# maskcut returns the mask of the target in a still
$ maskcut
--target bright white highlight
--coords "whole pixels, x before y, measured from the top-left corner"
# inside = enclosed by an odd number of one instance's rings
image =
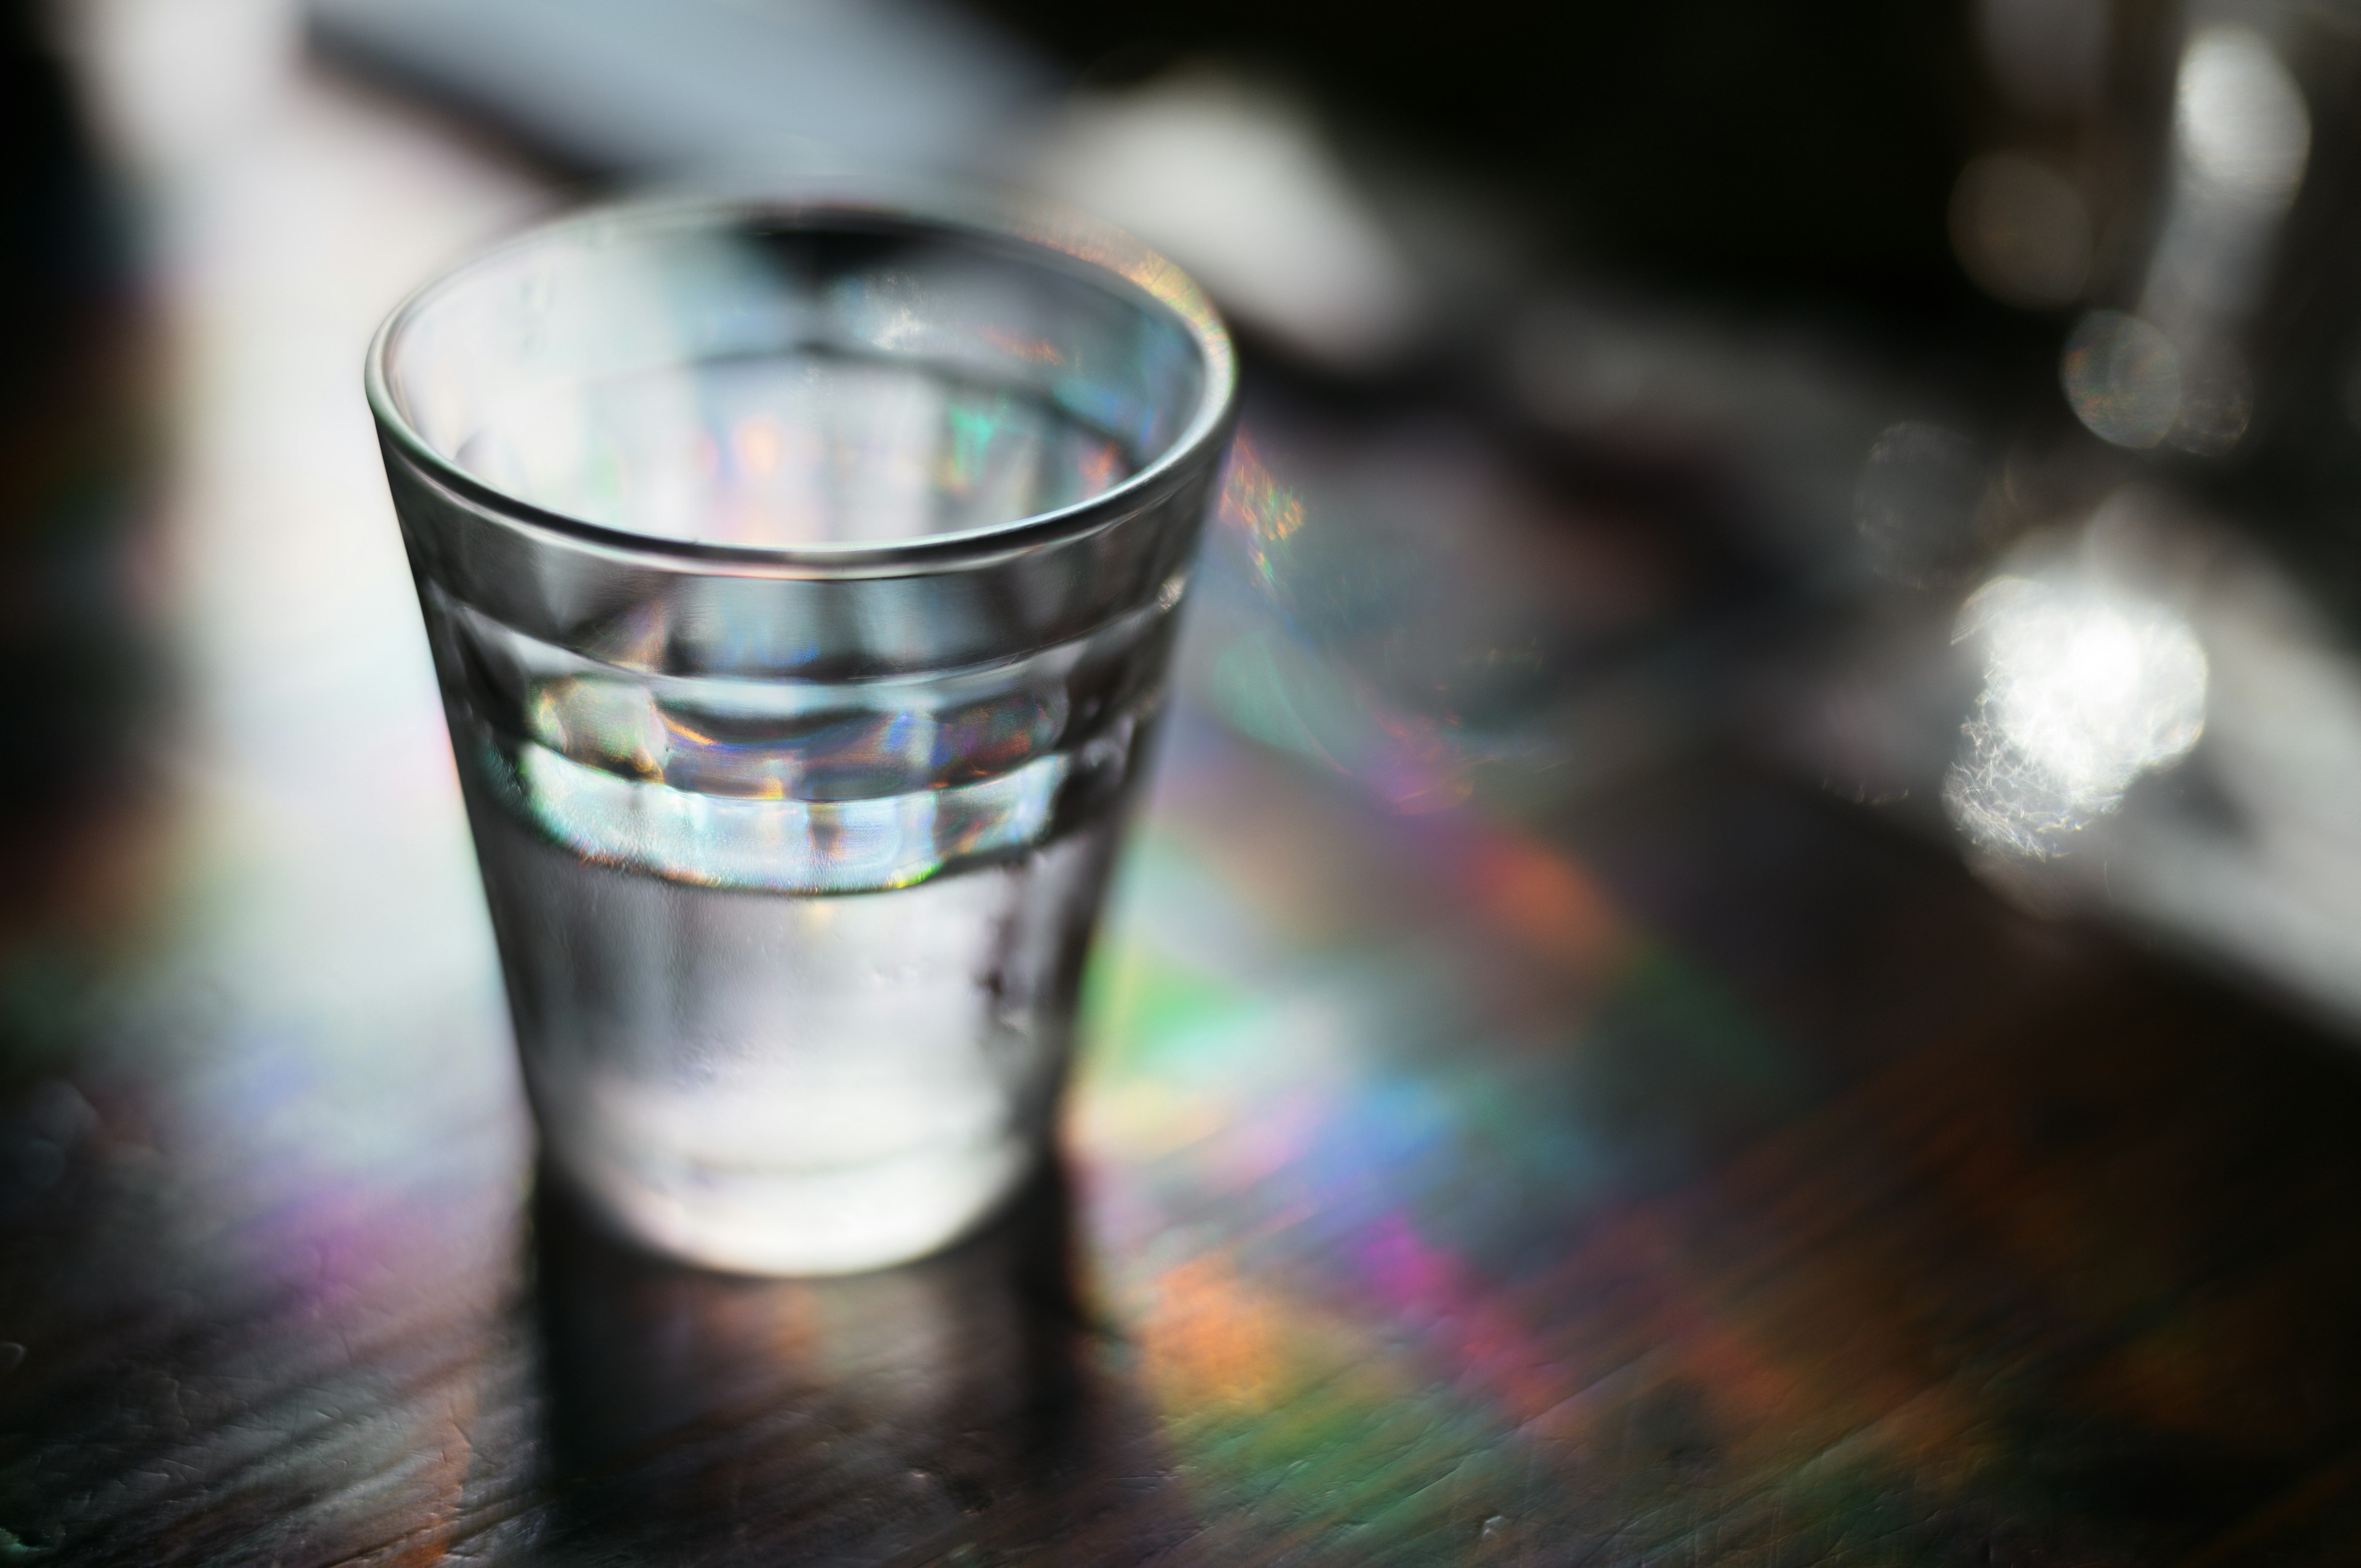
[[[1982,641],[1985,686],[1962,730],[1962,752],[1947,778],[1944,798],[1955,823],[1985,848],[2031,859],[2063,854],[2072,835],[2114,810],[2139,774],[2175,763],[2194,746],[2203,729],[2208,679],[2207,656],[2186,620],[2169,607],[2083,579],[2001,576],[1978,590],[1962,610],[1957,637]]]
[[[2192,174],[2221,188],[2260,200],[2283,203],[2301,181],[2312,131],[2302,93],[2269,45],[2256,33],[2242,27],[2216,27],[2204,29],[2187,46],[2178,76],[2174,128],[2185,165]]]

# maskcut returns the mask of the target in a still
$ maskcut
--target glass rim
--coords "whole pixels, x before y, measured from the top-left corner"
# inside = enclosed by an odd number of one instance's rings
[[[1013,194],[977,195],[898,182],[823,181],[751,194],[672,196],[602,203],[530,226],[445,267],[405,296],[379,324],[368,346],[363,373],[367,401],[381,434],[432,482],[505,523],[609,558],[729,576],[858,577],[959,569],[995,562],[1087,536],[1153,505],[1203,456],[1218,453],[1235,412],[1238,376],[1235,349],[1217,312],[1194,280],[1166,257],[1119,228],[1046,200]],[[389,385],[387,362],[404,329],[439,297],[482,266],[522,250],[609,228],[715,225],[734,218],[807,229],[885,227],[977,240],[1091,280],[1168,316],[1186,334],[1204,367],[1204,382],[1181,433],[1140,469],[1094,497],[1062,507],[970,529],[900,540],[763,545],[664,538],[598,522],[534,503],[477,477],[429,442],[406,415]]]

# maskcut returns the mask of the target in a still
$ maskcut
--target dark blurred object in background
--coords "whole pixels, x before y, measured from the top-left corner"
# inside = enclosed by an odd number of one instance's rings
[[[139,304],[128,249],[60,64],[35,32],[30,3],[8,0],[0,27],[0,525],[1,659],[11,673],[0,731],[30,750],[0,773],[0,808],[14,821],[23,810],[71,797],[113,770],[105,737],[136,686],[133,636],[126,620],[126,554],[138,502]]]
[[[38,30],[38,8],[28,0],[8,0],[0,8],[0,1075],[18,1070],[43,1053],[63,998],[74,931],[103,921],[138,837],[125,831],[121,815],[141,795],[140,733],[159,697],[159,658],[144,598],[154,451],[147,415],[153,393],[145,309],[125,229],[82,123],[66,72]]]
[[[1956,5],[1897,5],[1847,0],[1798,12],[1734,0],[1686,0],[1653,5],[1543,5],[1492,0],[1395,26],[1334,0],[1279,5],[1224,0],[1109,7],[1059,0],[983,0],[979,7],[1094,79],[1118,81],[1173,61],[1209,57],[1279,68],[1310,82],[1328,102],[1400,142],[1531,194],[1544,231],[1621,269],[1768,301],[1810,294],[1853,308],[1889,308],[1942,321],[1971,304],[1948,254],[1944,200],[1964,151],[1964,115],[1975,92],[1964,16]]]

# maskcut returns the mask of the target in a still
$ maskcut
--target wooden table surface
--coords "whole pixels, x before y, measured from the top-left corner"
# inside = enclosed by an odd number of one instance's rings
[[[549,200],[533,181],[393,108],[296,71],[245,115],[151,134],[137,168],[152,202],[157,281],[89,340],[132,344],[60,405],[101,472],[128,474],[71,548],[16,549],[12,583],[49,560],[100,561],[136,679],[78,643],[39,676],[87,718],[14,736],[0,995],[0,1563],[116,1565],[944,1563],[2312,1563],[2361,1557],[2361,1080],[2348,1046],[2103,929],[2013,913],[1934,845],[1697,739],[1557,797],[1402,803],[1243,737],[1201,691],[1184,700],[1099,954],[1061,1167],[992,1232],[935,1261],[853,1279],[772,1283],[676,1270],[618,1250],[534,1190],[496,974],[422,642],[358,403],[357,345],[385,302],[458,245]]]

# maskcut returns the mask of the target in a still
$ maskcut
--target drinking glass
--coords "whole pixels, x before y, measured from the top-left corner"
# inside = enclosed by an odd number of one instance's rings
[[[1234,353],[1202,294],[1170,263],[1121,234],[1042,206],[822,192],[792,198],[620,206],[557,222],[459,267],[403,303],[376,337],[366,382],[432,645],[546,1165],[631,1237],[695,1263],[766,1274],[856,1271],[923,1255],[982,1223],[1044,1157],[1069,1051],[1081,969],[1109,868],[1156,731],[1176,616],[1234,422]]]

